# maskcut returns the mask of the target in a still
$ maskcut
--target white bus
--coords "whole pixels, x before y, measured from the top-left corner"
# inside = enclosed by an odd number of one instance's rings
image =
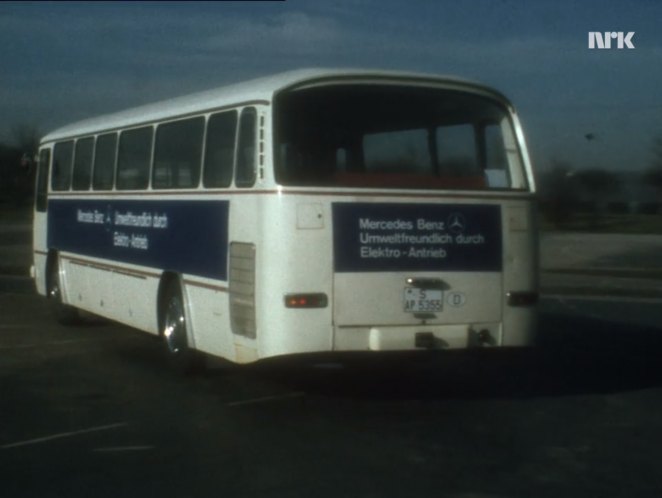
[[[432,349],[530,345],[534,339],[537,292],[537,252],[534,180],[519,120],[507,98],[486,86],[453,78],[397,72],[317,69],[292,71],[95,118],[58,129],[44,137],[40,146],[34,221],[34,262],[32,273],[38,292],[54,302],[61,322],[71,321],[81,309],[161,336],[174,361],[187,365],[195,350],[241,363],[296,353]]]

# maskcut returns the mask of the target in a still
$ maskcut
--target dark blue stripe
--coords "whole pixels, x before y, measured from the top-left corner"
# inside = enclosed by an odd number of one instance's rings
[[[48,244],[49,248],[95,257],[227,281],[229,201],[117,200],[50,199],[48,206]]]
[[[427,271],[502,271],[502,234],[500,205],[436,204],[407,204],[333,203],[334,254],[334,269],[338,272]]]

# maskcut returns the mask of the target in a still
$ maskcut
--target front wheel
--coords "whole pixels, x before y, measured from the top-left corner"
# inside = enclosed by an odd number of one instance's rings
[[[161,333],[167,358],[172,368],[177,372],[186,374],[195,372],[200,369],[201,365],[200,359],[196,352],[190,348],[188,342],[187,323],[184,303],[180,286],[176,283],[172,283],[166,291],[163,303],[161,325]]]

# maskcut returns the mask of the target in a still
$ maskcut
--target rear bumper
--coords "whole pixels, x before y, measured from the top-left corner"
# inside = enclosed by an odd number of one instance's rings
[[[502,345],[502,326],[500,322],[484,323],[441,325],[392,326],[336,327],[334,336],[333,347],[334,351],[401,351],[425,349],[437,349],[442,350],[497,346]]]

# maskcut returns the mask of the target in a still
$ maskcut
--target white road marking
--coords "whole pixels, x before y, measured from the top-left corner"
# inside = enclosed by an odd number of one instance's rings
[[[610,311],[609,307],[618,305],[631,306],[635,306],[653,310],[649,317],[641,319],[635,318],[634,322],[639,325],[659,327],[659,321],[660,313],[659,309],[660,302],[660,298],[644,298],[609,296],[552,295],[543,297],[542,301],[555,302],[561,307],[569,312],[589,318],[599,320],[607,320],[613,323],[626,320],[631,321],[625,316],[620,315],[616,312]],[[590,311],[584,308],[592,303],[594,306],[605,307],[609,308],[601,312],[595,311]],[[651,308],[655,305],[655,309]]]
[[[321,363],[313,365],[313,368],[325,370],[341,370],[345,368],[345,367],[346,366],[341,363],[333,362],[329,362],[325,363]]]
[[[1,449],[7,449],[31,445],[38,444],[54,440],[77,436],[79,435],[108,430],[128,426],[129,424],[125,422],[117,423],[94,427],[89,428],[76,431],[66,432],[56,434],[38,438],[7,444],[0,446]]]
[[[541,296],[541,301],[548,300],[556,300],[562,302],[570,300],[583,301],[597,301],[612,302],[616,301],[621,302],[639,302],[644,303],[659,304],[661,300],[659,297],[645,297],[609,295],[586,295],[580,294],[576,295],[568,294],[546,294]]]
[[[33,344],[22,344],[11,346],[0,346],[0,350],[28,349],[52,346],[68,345],[73,344],[81,343],[85,343],[106,342],[114,340],[114,338],[110,337],[109,338],[91,339],[78,339],[55,341],[45,342]]]
[[[97,452],[102,452],[106,453],[115,452],[140,451],[146,451],[154,449],[154,446],[148,445],[136,445],[132,446],[126,446],[110,447],[96,448],[92,451]]]
[[[302,392],[293,392],[280,395],[276,395],[257,398],[245,400],[242,400],[226,403],[226,406],[240,406],[267,402],[281,400],[290,398],[301,397],[306,394]]]

